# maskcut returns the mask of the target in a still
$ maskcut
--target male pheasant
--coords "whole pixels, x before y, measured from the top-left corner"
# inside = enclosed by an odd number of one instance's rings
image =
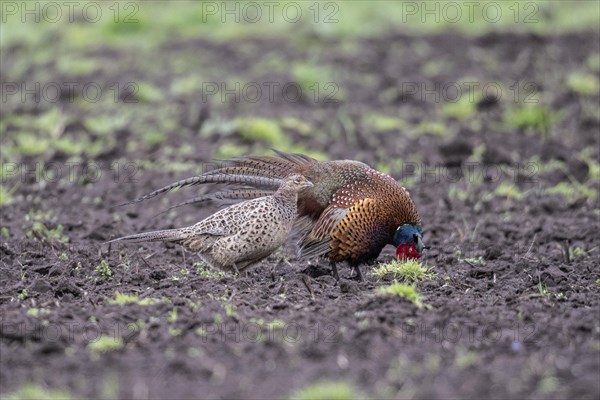
[[[334,276],[338,279],[336,263],[346,261],[353,267],[358,278],[362,280],[359,265],[376,259],[385,245],[391,244],[397,247],[397,258],[421,258],[423,248],[421,220],[408,191],[388,175],[375,170],[361,162],[349,160],[319,161],[305,155],[284,153],[275,150],[278,156],[252,156],[236,158],[226,161],[223,167],[198,176],[179,181],[125,204],[140,202],[173,189],[206,183],[216,183],[245,185],[236,189],[225,189],[212,194],[197,197],[179,205],[208,201],[232,202],[266,195],[274,190],[273,179],[280,179],[293,174],[301,174],[313,183],[313,187],[298,194],[298,218],[296,228],[300,235],[297,254],[302,258],[324,256],[331,261]]]
[[[109,242],[122,241],[133,242],[154,241],[165,241],[179,243],[189,250],[199,253],[202,259],[214,268],[226,271],[244,271],[270,255],[287,240],[297,215],[297,198],[300,191],[313,185],[302,175],[294,174],[283,179],[270,179],[274,184],[281,183],[275,194],[245,201],[223,209],[190,227],[141,233],[115,239]]]

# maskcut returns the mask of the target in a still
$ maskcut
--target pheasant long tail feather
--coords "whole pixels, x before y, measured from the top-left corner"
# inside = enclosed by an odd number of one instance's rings
[[[245,158],[233,159],[227,162],[229,165],[220,169],[224,170],[228,170],[238,174],[243,173],[247,170],[257,173],[263,176],[280,177],[286,176],[293,172],[295,168],[293,164],[283,160],[273,157],[249,157]]]
[[[213,202],[222,205],[234,204],[242,200],[248,200],[273,194],[275,190],[262,190],[251,188],[242,188],[240,189],[225,190],[212,194],[208,194],[195,197],[174,205],[159,213],[155,217],[163,214],[180,207],[193,204],[199,204]]]
[[[297,153],[287,153],[279,151],[275,149],[271,149],[280,157],[296,165],[312,165],[318,162],[318,161],[310,157],[303,154]]]
[[[301,172],[301,169],[314,164],[318,161],[302,154],[285,153],[273,150],[278,155],[260,157],[254,156],[235,158],[224,161],[226,166],[197,176],[178,181],[131,201],[117,205],[123,206],[141,202],[172,190],[206,183],[229,184],[239,184],[273,188],[281,184],[281,179],[293,173]]]
[[[105,243],[110,243],[120,241],[132,243],[144,242],[161,241],[170,241],[174,242],[185,239],[187,237],[188,233],[187,233],[181,229],[171,229],[167,230],[163,230],[140,233],[126,236],[111,240]]]
[[[172,190],[179,189],[199,184],[209,183],[226,184],[242,184],[276,188],[281,184],[281,179],[272,177],[266,177],[254,174],[249,174],[245,170],[246,174],[226,173],[215,170],[196,177],[187,178],[171,184],[128,202],[117,205],[123,206],[145,201],[158,195]]]
[[[312,158],[302,154],[286,153],[273,149],[277,156],[253,156],[234,158],[228,161],[231,165],[240,166],[244,166],[256,169],[260,169],[265,175],[282,177],[294,172],[299,172],[299,169],[318,163],[318,161]]]
[[[202,175],[200,176],[193,177],[178,181],[169,185],[163,187],[145,195],[138,198],[134,200],[123,203],[116,206],[119,207],[128,205],[144,201],[154,197],[160,194],[173,190],[198,184],[207,182],[206,180]]]
[[[211,175],[206,175],[207,183],[233,184],[244,185],[250,185],[258,187],[269,187],[275,189],[284,181],[279,177],[273,177],[254,174],[245,174],[241,172],[239,174],[233,173],[223,173],[212,170]]]

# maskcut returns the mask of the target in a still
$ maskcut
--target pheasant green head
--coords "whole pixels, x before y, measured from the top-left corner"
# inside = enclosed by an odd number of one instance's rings
[[[419,259],[422,255],[422,251],[426,248],[423,243],[422,236],[423,234],[421,226],[409,224],[405,224],[398,227],[393,238],[393,245],[396,246],[396,255],[398,259]]]

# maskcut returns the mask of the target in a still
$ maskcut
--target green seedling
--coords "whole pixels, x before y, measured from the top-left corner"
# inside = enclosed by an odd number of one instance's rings
[[[236,306],[232,304],[225,304],[224,309],[225,307],[225,313],[227,317],[235,317],[236,315]]]
[[[314,134],[315,129],[309,122],[305,121],[292,117],[284,117],[280,122],[280,126],[284,129],[291,130],[298,133],[303,136],[308,137]]]
[[[569,255],[570,259],[571,259],[584,256],[587,254],[585,250],[579,247],[569,247],[568,252],[569,250]]]
[[[483,161],[483,157],[487,151],[486,146],[485,144],[482,144],[475,146],[471,155],[468,160],[468,161],[476,163],[482,163]],[[476,174],[475,176],[481,176],[480,174]]]
[[[169,335],[174,337],[179,336],[181,335],[182,331],[182,329],[170,326],[168,330]]]
[[[461,99],[455,102],[451,102],[445,103],[441,109],[441,114],[446,117],[455,119],[461,121],[466,120],[470,118],[475,114],[476,108],[476,101],[470,96],[462,96]]]
[[[120,385],[118,372],[112,371],[107,373],[102,381],[101,388],[101,393],[99,397],[100,399],[115,400],[120,398],[119,393]]]
[[[154,130],[150,130],[148,131],[142,135],[142,139],[145,144],[150,147],[154,147],[159,145],[163,143],[166,139],[166,137],[165,133],[158,131]]]
[[[101,260],[100,264],[95,267],[96,271],[98,271],[102,277],[106,278],[110,278],[112,275],[112,271],[107,261],[103,260]]]
[[[450,132],[448,128],[441,122],[424,121],[417,125],[412,132],[414,136],[429,135],[439,137],[445,137],[449,136]]]
[[[500,197],[504,197],[515,200],[522,200],[524,197],[524,195],[516,185],[508,181],[502,181],[496,188],[494,192],[496,196]]]
[[[450,60],[444,59],[446,60],[435,59],[426,62],[422,68],[423,74],[428,77],[434,77],[438,75],[448,68],[453,64]]]
[[[539,105],[527,105],[523,106],[509,108],[504,115],[504,120],[509,128],[525,130],[527,132],[531,131],[540,134],[545,138],[549,138],[552,125],[556,118],[551,110]]]
[[[20,132],[16,139],[16,151],[20,154],[27,156],[32,156],[47,153],[50,147],[50,142],[48,138],[41,137],[35,133],[29,132]]]
[[[597,192],[593,188],[579,182],[572,178],[571,182],[560,182],[552,187],[545,189],[544,193],[551,195],[558,195],[563,197],[568,203],[573,204],[580,200],[594,201],[597,196]]]
[[[269,330],[272,330],[281,329],[285,328],[286,324],[283,320],[275,319],[275,320],[265,323],[265,327]]]
[[[435,278],[436,274],[428,267],[423,265],[419,260],[412,259],[403,261],[397,260],[393,260],[385,264],[381,264],[374,269],[370,272],[378,277],[391,276],[403,282],[418,282]]]
[[[30,230],[26,232],[26,237],[35,237],[39,239],[43,239],[47,240],[51,242],[56,241],[62,243],[66,243],[70,240],[68,237],[62,234],[63,230],[62,224],[58,224],[54,229],[50,229],[43,223],[39,221],[35,221],[32,226]]]
[[[215,152],[215,157],[218,159],[227,159],[241,155],[239,154],[244,154],[248,152],[248,147],[246,146],[237,145],[232,143],[228,142],[221,144]]]
[[[18,295],[17,297],[20,302],[23,302],[28,297],[28,293],[26,289],[22,289]]]
[[[264,118],[241,118],[236,120],[237,129],[241,137],[250,142],[260,141],[271,146],[276,146],[281,147],[282,144],[286,144],[288,140],[281,129],[278,122],[276,121]]]
[[[184,331],[180,329],[182,328],[177,328],[173,326],[170,326],[169,329],[169,335],[174,336],[179,336]]]
[[[173,323],[177,321],[178,317],[178,312],[176,307],[170,311],[168,312],[167,319],[168,322]]]
[[[463,202],[464,202],[469,199],[469,192],[461,187],[457,184],[450,184],[448,190],[448,198],[452,200],[457,200]]]
[[[541,280],[540,280],[537,285],[537,289],[539,294],[544,297],[549,298],[550,298],[551,294],[551,293],[545,284],[543,284]]]
[[[69,400],[75,398],[68,391],[61,389],[50,389],[34,384],[26,384],[15,391],[2,396],[2,399],[9,400]]]
[[[58,57],[56,66],[57,70],[66,75],[77,78],[84,77],[94,72],[97,67],[95,61],[90,59],[74,57]]]
[[[588,165],[588,179],[598,181],[600,181],[600,162],[598,162],[597,157],[594,157],[594,149],[591,147],[587,147],[579,153],[579,159],[584,162]]]
[[[154,304],[158,302],[156,299],[150,298],[146,298],[140,299],[138,294],[124,294],[116,290],[114,299],[107,299],[107,303],[110,304],[126,305],[127,304],[150,305]]]
[[[478,257],[468,257],[463,259],[463,261],[472,266],[478,266],[476,265],[483,266],[485,265],[485,260],[480,256]]]
[[[148,82],[138,82],[136,85],[137,92],[135,97],[140,101],[144,103],[156,103],[164,101],[164,97],[163,93],[161,89]]]
[[[366,117],[365,122],[366,126],[377,132],[398,131],[403,130],[406,126],[406,122],[400,118],[389,116],[382,114],[370,114]]]
[[[222,323],[223,321],[223,317],[220,313],[216,313],[214,316],[214,323],[218,325]]]
[[[119,114],[115,115],[111,114],[102,114],[100,115],[87,117],[84,122],[87,129],[93,132],[98,135],[103,136],[113,135],[116,130],[122,129],[127,125],[128,121],[125,115]]]
[[[472,351],[461,349],[456,352],[455,358],[455,364],[459,369],[463,369],[476,364],[478,357],[477,353],[474,351]]]
[[[12,195],[13,190],[8,190],[4,185],[0,185],[0,207],[11,204],[14,200],[14,198]]]
[[[303,95],[316,101],[331,100],[342,100],[344,96],[335,81],[333,72],[328,66],[320,66],[315,64],[299,63],[292,66],[292,77],[299,86],[302,91]]]
[[[106,353],[122,349],[124,345],[123,339],[119,337],[114,337],[105,335],[101,335],[96,341],[90,342],[87,346],[90,351],[97,354]]]
[[[566,82],[567,87],[573,92],[577,93],[584,96],[592,96],[598,94],[599,86],[598,78],[592,74],[581,72],[573,72],[568,75]]]
[[[211,268],[206,264],[197,262],[198,263],[193,263],[196,268],[196,272],[199,276],[204,278],[215,279],[220,278],[226,276],[225,272],[221,271]]]
[[[541,379],[539,383],[539,389],[541,393],[548,395],[555,392],[558,387],[559,387],[560,383],[559,379],[555,376],[552,371],[546,371]],[[552,397],[554,396],[549,396]]]
[[[203,83],[203,79],[198,76],[194,74],[181,78],[174,79],[170,86],[170,91],[173,95],[178,96],[191,95],[196,94],[200,95],[202,89]]]
[[[321,381],[306,386],[293,392],[290,397],[291,400],[353,400],[363,398],[350,383],[338,381]]]
[[[536,156],[531,157],[528,162],[530,165],[534,165],[538,167],[540,173],[549,173],[555,171],[562,171],[567,172],[568,170],[567,166],[565,162],[560,160],[552,159],[545,162],[541,160],[541,159],[538,155],[534,155]]]
[[[424,305],[421,294],[417,291],[416,287],[412,283],[411,285],[407,284],[400,283],[395,279],[394,282],[387,286],[381,286],[376,289],[376,294],[383,296],[395,296],[400,297],[407,300],[415,305],[419,308],[422,308]]]
[[[49,314],[51,312],[47,309],[43,308],[32,307],[27,310],[27,315],[31,317],[38,318]]]

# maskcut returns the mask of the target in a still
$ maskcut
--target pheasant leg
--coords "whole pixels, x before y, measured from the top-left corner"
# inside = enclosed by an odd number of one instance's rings
[[[357,265],[353,267],[355,273],[354,277],[360,282],[364,282],[364,278],[361,271],[359,266]]]
[[[339,277],[337,267],[335,263],[333,262],[330,263],[332,271],[332,276],[334,277],[336,281],[339,281]]]

